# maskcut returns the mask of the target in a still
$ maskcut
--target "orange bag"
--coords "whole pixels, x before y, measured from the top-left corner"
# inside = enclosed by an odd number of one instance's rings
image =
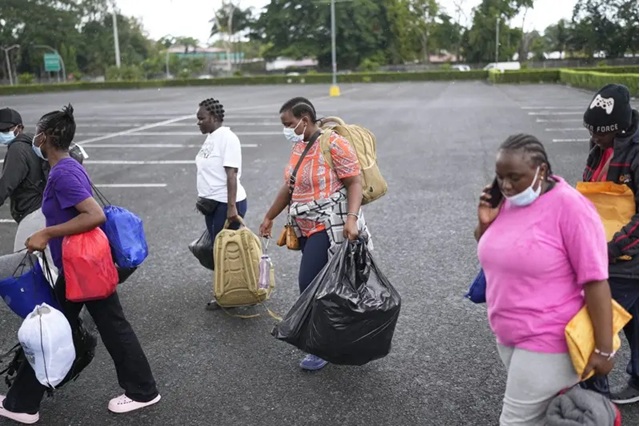
[[[631,218],[637,211],[633,191],[625,184],[618,184],[611,182],[578,182],[576,188],[579,192],[593,203],[597,210],[605,229],[607,241],[611,241],[615,233],[620,231],[622,227],[628,224]]]
[[[66,299],[73,302],[82,302],[105,299],[115,292],[118,282],[118,274],[112,256],[108,238],[99,227],[85,233],[64,237],[62,245],[63,269],[66,285]]]

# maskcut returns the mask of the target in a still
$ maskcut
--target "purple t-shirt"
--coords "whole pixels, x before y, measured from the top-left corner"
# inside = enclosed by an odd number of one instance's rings
[[[72,158],[66,158],[59,161],[50,171],[43,197],[42,211],[46,219],[46,227],[62,224],[76,217],[80,213],[75,209],[76,205],[92,196],[92,191],[89,177],[82,165]],[[62,238],[52,238],[49,243],[53,261],[58,270],[62,269]]]

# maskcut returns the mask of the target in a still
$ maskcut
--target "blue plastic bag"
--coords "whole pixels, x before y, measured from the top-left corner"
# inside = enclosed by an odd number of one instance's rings
[[[112,205],[108,205],[103,208],[107,220],[102,228],[108,238],[116,265],[122,268],[135,268],[142,264],[148,255],[148,249],[142,220],[137,216],[124,208]]]
[[[27,254],[20,252],[2,256],[4,265],[13,261],[12,257],[17,258],[13,263],[18,262],[12,274],[4,277],[0,281],[0,295],[11,310],[24,319],[34,310],[36,306],[45,303],[59,310],[61,309],[57,301],[52,288],[45,276],[36,256],[32,254]]]
[[[465,296],[473,302],[477,304],[486,303],[486,278],[483,269],[480,270]]]

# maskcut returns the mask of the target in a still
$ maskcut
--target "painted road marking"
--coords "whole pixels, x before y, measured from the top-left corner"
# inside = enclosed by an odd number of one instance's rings
[[[203,146],[200,144],[192,144],[188,145],[178,144],[94,144],[90,146],[90,149],[103,148],[200,148]],[[256,144],[241,144],[241,148],[256,148],[260,145]]]
[[[126,134],[133,134],[136,136],[204,136],[198,132],[149,132],[137,131],[135,132],[131,132]],[[272,132],[233,132],[239,136],[269,136],[282,135],[282,131]],[[102,132],[90,132],[88,133],[77,133],[76,136],[98,136],[103,135],[108,136],[111,134],[106,134]],[[97,138],[89,140],[93,141],[98,141],[103,139]],[[89,143],[85,141],[86,142],[78,144],[83,144]]]
[[[166,183],[131,183],[129,184],[123,183],[121,184],[96,184],[95,187],[106,188],[164,188],[168,186]]]
[[[583,115],[584,111],[569,112],[567,111],[560,111],[554,112],[547,111],[543,112],[529,112],[528,115],[535,116],[557,116],[576,115]]]

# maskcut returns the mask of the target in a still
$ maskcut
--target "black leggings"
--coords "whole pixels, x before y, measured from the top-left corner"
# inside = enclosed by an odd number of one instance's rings
[[[119,384],[124,390],[126,396],[135,401],[142,402],[148,402],[157,397],[158,393],[155,382],[148,362],[135,333],[125,317],[117,293],[105,299],[83,303],[68,302],[65,298],[65,286],[64,275],[61,271],[56,284],[55,290],[59,300],[64,301],[62,309],[72,328],[77,327],[79,314],[84,304],[93,319],[103,342],[114,362]],[[47,388],[38,381],[32,368],[28,362],[24,362],[18,372],[15,381],[11,387],[3,404],[4,408],[12,412],[34,414],[38,412],[42,398]]]

